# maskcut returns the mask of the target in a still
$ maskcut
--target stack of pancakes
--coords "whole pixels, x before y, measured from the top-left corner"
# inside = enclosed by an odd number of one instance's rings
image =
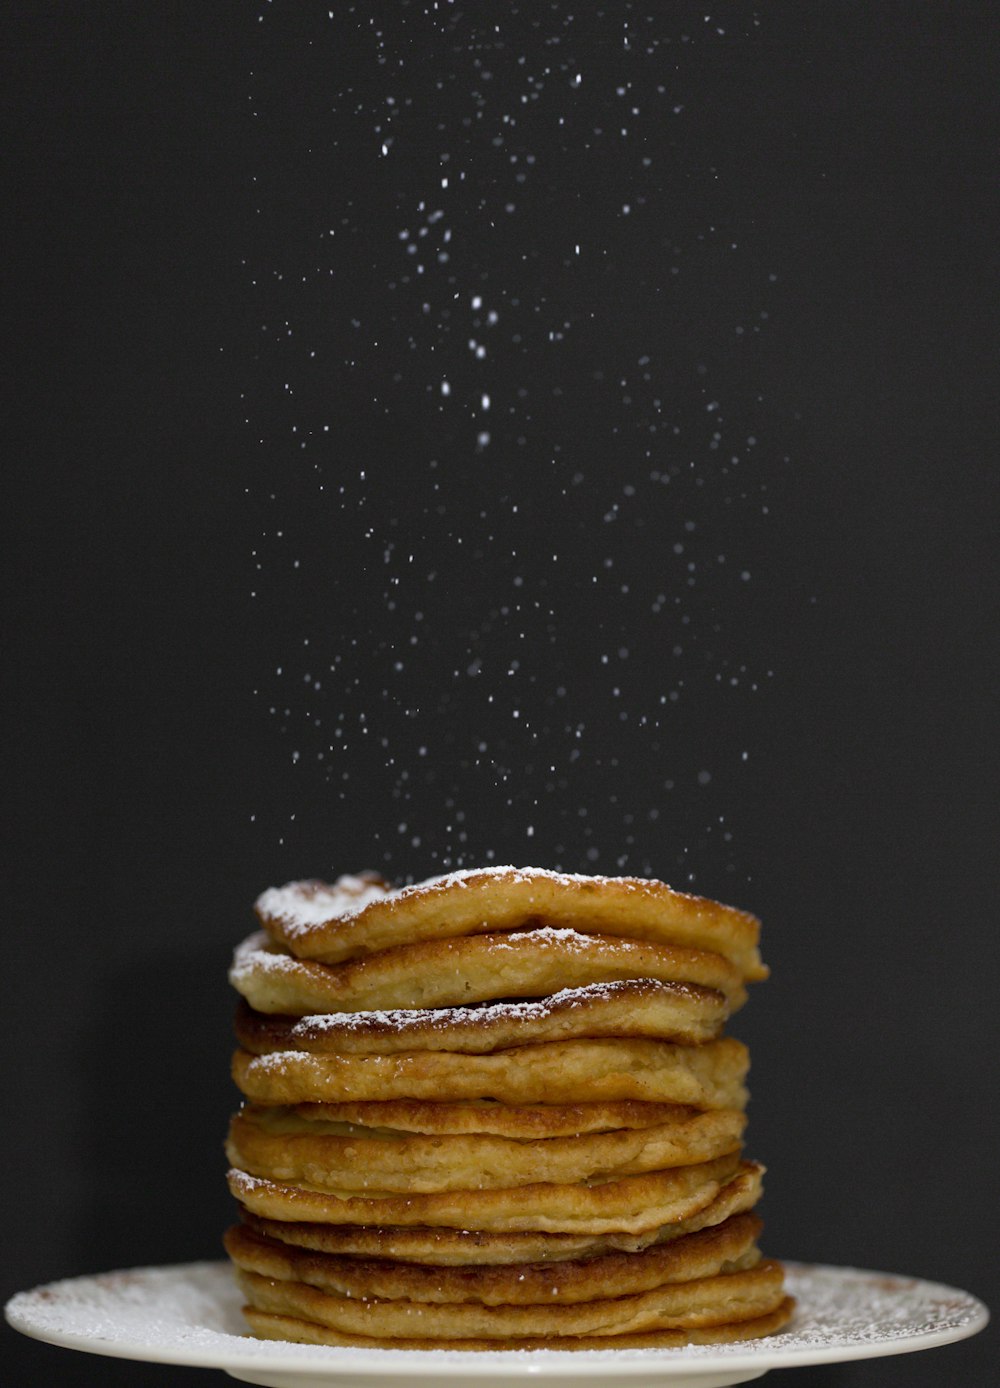
[[[327,1345],[467,1349],[656,1347],[750,1339],[781,1329],[791,1314],[780,1265],[762,1258],[756,1246],[762,1167],[741,1158],[748,1051],[722,1031],[750,981],[763,979],[756,918],[647,880],[573,876],[532,869],[498,868],[457,873],[398,890],[371,874],[271,889],[256,902],[261,930],[238,947],[230,977],[241,996],[233,1076],[248,1101],[231,1122],[227,1150],[242,1221],[226,1235],[253,1333],[261,1337]]]

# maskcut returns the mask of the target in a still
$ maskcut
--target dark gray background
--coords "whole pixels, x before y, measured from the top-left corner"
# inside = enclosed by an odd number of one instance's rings
[[[418,878],[465,857],[652,872],[759,912],[773,977],[733,1025],[754,1052],[751,1151],[769,1164],[766,1247],[777,1255],[925,1275],[996,1300],[996,508],[992,303],[995,298],[995,27],[977,4],[824,7],[822,13],[608,6],[567,27],[565,5],[453,18],[436,30],[406,5],[337,10],[255,6],[13,5],[5,26],[8,471],[5,789],[8,793],[5,1290],[116,1266],[214,1257],[230,1211],[222,1180],[231,1002],[224,970],[257,891],[275,880],[371,865]],[[993,1332],[929,1355],[787,1374],[788,1385],[985,1383],[997,1351]],[[449,206],[453,259],[408,288],[397,235],[448,148],[468,174]],[[49,1349],[6,1335],[7,1382],[155,1384],[185,1375]],[[439,318],[453,272],[463,305],[475,291],[502,310],[485,366],[467,352],[465,320]],[[524,87],[516,58],[553,75],[498,154],[492,126]],[[416,101],[381,158],[372,113],[388,93]],[[642,97],[627,139],[590,135],[618,128],[622,74]],[[477,453],[475,400],[491,391],[491,444]],[[723,450],[711,449],[711,403],[725,419]],[[455,381],[453,413],[440,410],[439,378]]]

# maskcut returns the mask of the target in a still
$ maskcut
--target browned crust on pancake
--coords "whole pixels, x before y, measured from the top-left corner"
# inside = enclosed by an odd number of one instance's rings
[[[344,1194],[276,1181],[234,1168],[229,1171],[230,1192],[253,1212],[269,1218],[369,1225],[425,1225],[464,1229],[473,1228],[500,1232],[536,1230],[587,1234],[613,1232],[641,1233],[694,1215],[711,1203],[735,1171],[740,1157],[736,1151],[713,1161],[592,1184],[533,1184],[513,1188],[385,1196]]]
[[[561,1104],[510,1105],[488,1100],[441,1102],[411,1099],[334,1102],[305,1102],[293,1106],[303,1117],[353,1123],[361,1126],[427,1134],[493,1134],[510,1138],[533,1139],[573,1136],[623,1129],[639,1129],[677,1120],[696,1111],[693,1107],[668,1103],[623,1100]]]
[[[670,1349],[691,1345],[707,1345],[756,1340],[779,1332],[788,1324],[795,1310],[795,1299],[786,1296],[779,1306],[766,1315],[734,1324],[683,1330],[596,1337],[587,1336],[508,1339],[502,1341],[482,1339],[441,1340],[406,1338],[380,1339],[376,1337],[342,1334],[299,1318],[260,1311],[245,1305],[242,1312],[257,1338],[291,1341],[304,1344],[359,1348],[385,1348],[420,1351],[439,1350],[446,1345],[448,1349],[463,1351],[533,1350]]]
[[[763,1222],[753,1213],[735,1215],[720,1224],[637,1253],[611,1253],[597,1257],[572,1261],[442,1268],[384,1259],[377,1260],[342,1257],[308,1251],[256,1233],[244,1225],[230,1228],[223,1239],[226,1250],[236,1265],[272,1279],[298,1281],[342,1296],[425,1302],[458,1303],[472,1301],[487,1305],[551,1305],[554,1287],[562,1304],[642,1293],[664,1284],[716,1276],[728,1270],[751,1266],[760,1258],[754,1246]]]
[[[724,992],[731,1012],[746,1000],[746,991],[736,966],[718,953],[600,935],[545,928],[497,934],[483,934],[403,945],[335,966],[296,958],[259,932],[238,945],[229,975],[231,984],[258,1012],[300,1015],[387,1009],[422,1009],[451,1007],[511,997],[545,997],[565,988],[639,978],[694,985]]]
[[[478,1054],[541,1041],[607,1037],[647,1037],[697,1045],[718,1036],[729,1012],[724,995],[719,990],[642,978],[616,981],[563,990],[554,995],[534,1001],[444,1008],[337,1013],[303,1017],[257,1012],[242,998],[236,1012],[235,1031],[240,1045],[254,1055],[279,1050],[300,1050],[312,1053],[388,1053],[429,1049]]]
[[[496,1233],[478,1230],[417,1227],[367,1227],[264,1218],[241,1206],[241,1218],[253,1231],[277,1241],[333,1255],[382,1260],[391,1259],[443,1267],[464,1266],[470,1263],[502,1265],[589,1259],[619,1252],[635,1254],[654,1244],[663,1244],[710,1226],[752,1208],[760,1198],[764,1168],[758,1163],[743,1161],[732,1178],[721,1185],[717,1196],[692,1216],[640,1234],[609,1233],[594,1235],[535,1232]]]
[[[705,1108],[743,1108],[746,1098],[742,1082],[749,1064],[746,1046],[732,1038],[724,1037],[695,1048],[648,1040],[584,1040],[544,1043],[481,1056],[452,1055],[446,1052],[403,1053],[391,1056],[315,1056],[297,1052],[277,1052],[254,1058],[239,1050],[233,1055],[233,1079],[247,1097],[265,1105],[403,1098],[450,1100],[489,1098],[512,1104],[571,1103],[596,1099],[671,1102]]]
[[[694,1111],[659,1127],[572,1137],[522,1141],[487,1135],[416,1135],[376,1134],[368,1130],[342,1130],[342,1125],[307,1119],[291,1111],[250,1105],[232,1117],[226,1149],[231,1165],[272,1179],[324,1189],[403,1194],[508,1188],[520,1185],[603,1180],[708,1161],[737,1149],[745,1126],[745,1115],[737,1110]]]
[[[441,1304],[371,1299],[361,1302],[294,1281],[280,1281],[239,1269],[236,1280],[252,1305],[268,1311],[299,1316],[348,1334],[372,1334],[387,1338],[402,1335],[443,1340],[466,1338],[500,1339],[547,1336],[586,1335],[600,1337],[730,1324],[770,1314],[783,1302],[783,1268],[774,1261],[761,1261],[751,1269],[678,1283],[665,1284],[635,1295],[564,1304],[553,1296],[548,1304],[523,1305]]]
[[[476,870],[394,891],[385,883],[386,894],[357,911],[351,894],[344,895],[341,910],[318,922],[307,919],[318,898],[332,888],[313,879],[263,893],[254,907],[263,927],[298,956],[333,963],[389,949],[401,943],[512,929],[539,924],[715,951],[728,956],[748,982],[768,976],[758,954],[759,922],[751,913],[672,889],[656,879],[576,877],[533,869]],[[379,880],[369,873],[363,886],[375,891]],[[341,879],[339,886],[358,879]]]

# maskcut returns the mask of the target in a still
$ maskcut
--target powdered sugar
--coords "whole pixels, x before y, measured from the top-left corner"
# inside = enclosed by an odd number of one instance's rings
[[[638,879],[610,878],[606,876],[566,873],[535,867],[515,867],[511,865],[493,865],[471,869],[462,869],[446,874],[430,878],[423,882],[400,890],[404,892],[411,892],[427,888],[458,886],[466,885],[470,879],[484,877],[509,877],[516,881],[526,881],[534,879],[543,879],[564,884],[585,884],[606,885],[612,882],[627,889],[638,889],[640,883]]]
[[[513,931],[489,937],[489,949],[500,951],[522,948],[524,940],[529,939],[534,946],[545,947],[555,945],[585,952],[594,952],[596,939],[599,947],[601,943],[600,937],[592,937],[568,927],[536,926],[526,930]]]
[[[269,888],[258,897],[254,907],[260,919],[280,921],[285,932],[290,936],[337,919],[346,920],[358,915],[373,903],[397,894],[386,881],[372,875],[342,875],[332,885],[316,881],[287,883],[282,887]]]
[[[265,933],[260,931],[250,935],[236,947],[228,976],[229,982],[238,989],[241,982],[251,977],[287,975],[300,970],[304,967],[302,963],[273,945]]]
[[[239,1310],[241,1301],[230,1274],[223,1277],[220,1264],[214,1262],[164,1268],[139,1268],[60,1282],[16,1295],[7,1305],[7,1317],[15,1327],[42,1338],[64,1343],[68,1337],[90,1339],[113,1346],[127,1340],[139,1349],[170,1343],[209,1351],[244,1333]]]
[[[429,1026],[445,1029],[460,1021],[471,1021],[484,1028],[503,1021],[531,1022],[545,1019],[557,1011],[629,995],[634,988],[633,981],[615,981],[565,989],[536,1001],[499,1002],[476,1007],[425,1009],[370,1010],[344,1014],[316,1014],[303,1017],[291,1030],[293,1040],[325,1031],[350,1032],[423,1029]],[[675,993],[685,985],[661,985]],[[645,986],[654,986],[644,979]]]

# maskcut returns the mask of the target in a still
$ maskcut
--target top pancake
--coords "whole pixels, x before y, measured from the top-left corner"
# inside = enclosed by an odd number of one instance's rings
[[[656,880],[563,874],[535,868],[498,867],[461,871],[398,889],[376,875],[342,876],[334,885],[311,879],[264,891],[255,904],[258,918],[270,936],[300,958],[335,964],[406,944],[543,925],[715,952],[730,960],[745,981],[757,981],[768,976],[758,952],[759,921],[748,913],[675,890]]]

